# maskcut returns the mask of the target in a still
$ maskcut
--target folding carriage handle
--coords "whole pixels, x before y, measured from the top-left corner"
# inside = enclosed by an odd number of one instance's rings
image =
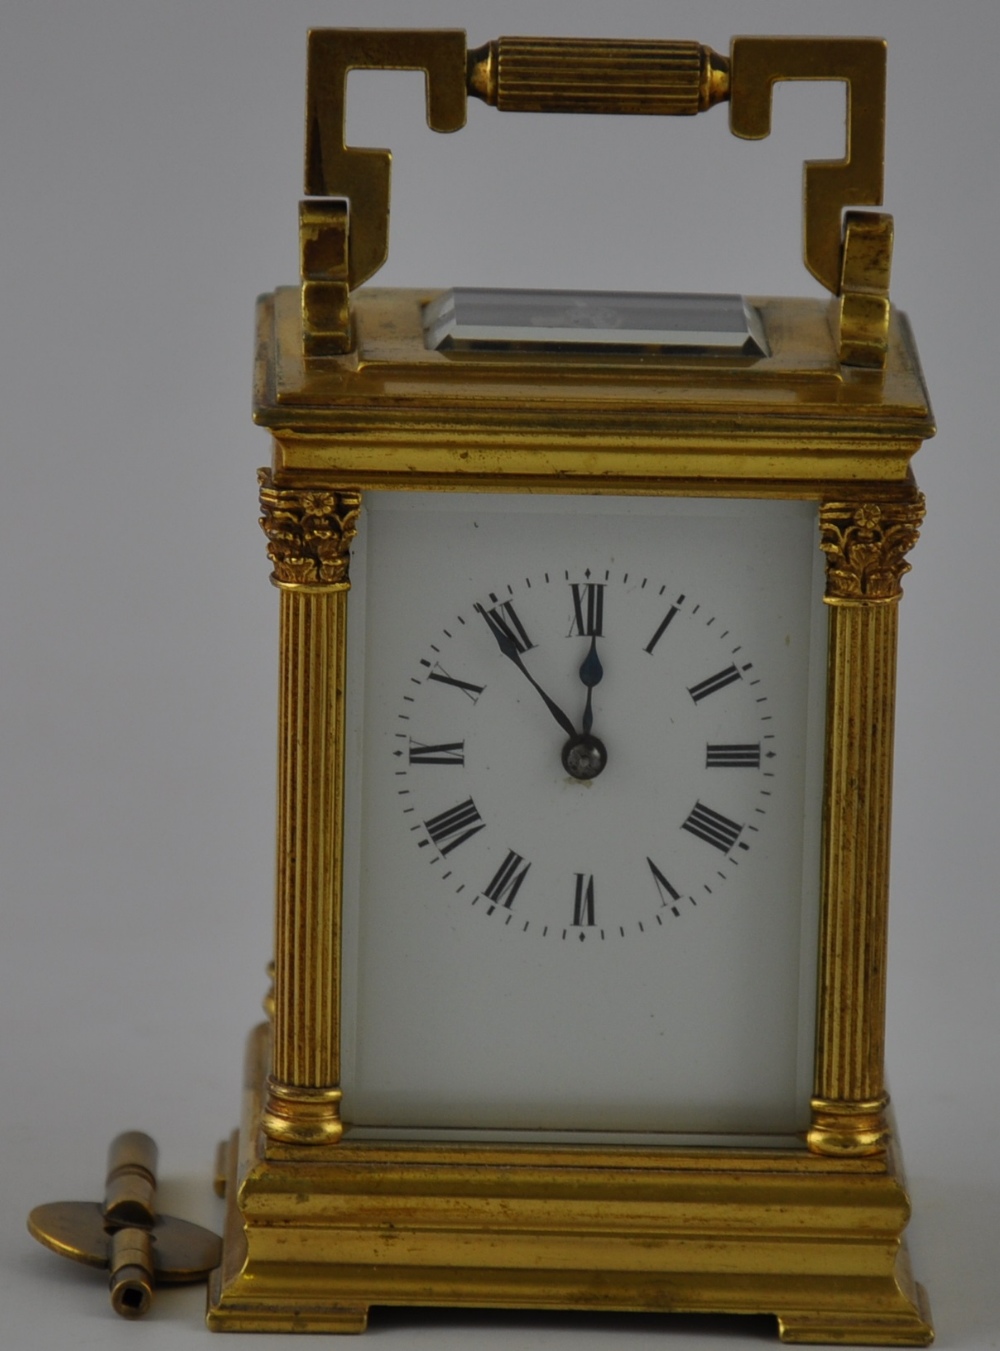
[[[773,85],[782,80],[837,80],[847,86],[846,148],[841,160],[807,162],[804,167],[804,264],[841,301],[841,358],[865,365],[881,365],[885,352],[892,239],[892,217],[848,208],[881,205],[883,192],[886,48],[882,39],[736,37],[727,57],[695,42],[503,37],[469,51],[462,30],[320,30],[309,35],[305,193],[312,199],[336,199],[303,203],[301,221],[304,328],[315,352],[347,350],[347,295],[376,272],[388,255],[390,151],[346,146],[345,132],[347,74],[354,69],[417,69],[426,72],[427,121],[435,131],[456,131],[464,125],[469,94],[503,111],[691,116],[728,100],[732,133],[756,140],[770,134]]]

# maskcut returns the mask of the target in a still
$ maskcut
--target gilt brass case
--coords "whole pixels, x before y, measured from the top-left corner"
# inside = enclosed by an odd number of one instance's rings
[[[900,582],[924,512],[909,461],[934,426],[908,322],[887,301],[892,218],[843,208],[880,203],[885,49],[877,40],[736,39],[728,59],[693,44],[598,44],[508,38],[467,54],[464,33],[319,32],[310,38],[307,192],[301,213],[302,285],[263,296],[258,306],[254,417],[272,435],[273,463],[260,473],[262,513],[281,609],[276,941],[269,1021],[250,1037],[242,1124],[223,1153],[227,1216],[223,1260],[210,1285],[208,1325],[228,1330],[362,1331],[372,1303],[775,1314],[785,1341],[925,1345],[934,1335],[922,1291],[911,1279],[902,1235],[910,1211],[882,1072],[896,636]],[[343,850],[346,651],[350,548],[364,494],[385,489],[797,499],[818,504],[829,626],[816,1041],[811,1124],[799,1149],[353,1139],[340,1084],[341,889]],[[766,339],[767,355],[431,350],[424,340],[424,313],[439,291],[356,289],[384,258],[389,168],[386,152],[347,150],[342,140],[345,73],[358,65],[425,69],[431,126],[460,127],[468,93],[520,110],[649,111],[649,81],[669,113],[693,113],[729,98],[736,134],[766,135],[772,83],[781,78],[844,78],[850,87],[848,158],[806,168],[806,263],[834,294],[828,300],[752,299]]]

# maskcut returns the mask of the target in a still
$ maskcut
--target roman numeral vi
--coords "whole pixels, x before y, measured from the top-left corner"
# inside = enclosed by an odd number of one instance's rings
[[[593,926],[595,922],[594,881],[593,875],[575,874],[575,890],[573,920],[573,926]]]

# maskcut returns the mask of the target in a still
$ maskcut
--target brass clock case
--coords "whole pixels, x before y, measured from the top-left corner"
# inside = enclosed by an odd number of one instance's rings
[[[731,94],[737,134],[766,134],[770,86],[779,78],[853,78],[848,161],[812,167],[806,183],[807,263],[835,292],[831,301],[754,298],[769,347],[764,356],[436,351],[424,343],[424,311],[437,291],[354,289],[380,262],[389,162],[342,145],[345,72],[362,63],[427,69],[432,126],[461,126],[467,90],[499,105],[535,107],[529,75],[593,53],[526,42],[466,54],[463,34],[314,34],[311,42],[308,191],[352,198],[303,204],[303,284],[263,297],[258,307],[255,418],[272,436],[273,462],[260,473],[262,520],[280,602],[279,784],[275,968],[269,1020],[249,1040],[243,1120],[226,1153],[227,1224],[222,1264],[210,1284],[209,1326],[235,1330],[361,1331],[372,1303],[774,1313],[784,1340],[925,1345],[933,1334],[923,1293],[910,1276],[902,1234],[910,1211],[884,1083],[883,1046],[896,635],[902,576],[924,512],[909,460],[934,428],[912,335],[887,296],[891,219],[840,209],[880,201],[884,45],[873,41],[737,39],[728,61],[690,43],[653,54],[671,70],[684,66],[694,105],[707,107]],[[341,1084],[342,877],[344,849],[347,635],[350,551],[365,494],[386,490],[794,499],[816,504],[829,626],[814,1076],[810,1125],[798,1148],[353,1138]],[[625,113],[627,51],[603,63]]]

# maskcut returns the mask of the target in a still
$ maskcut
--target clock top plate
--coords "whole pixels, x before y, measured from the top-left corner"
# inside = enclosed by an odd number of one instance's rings
[[[426,311],[445,295],[441,291],[361,288],[351,298],[356,350],[340,357],[304,358],[299,290],[290,286],[260,298],[253,416],[274,435],[276,472],[315,471],[358,487],[440,487],[642,492],[672,490],[717,491],[801,496],[803,483],[909,480],[909,458],[934,431],[932,414],[906,315],[893,311],[885,370],[841,366],[834,341],[836,300],[752,298],[769,354],[691,350],[557,351],[514,345],[507,350],[433,350],[425,339]]]

